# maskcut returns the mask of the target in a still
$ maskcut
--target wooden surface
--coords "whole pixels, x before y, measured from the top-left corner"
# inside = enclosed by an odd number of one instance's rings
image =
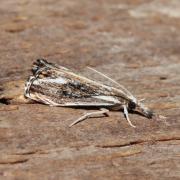
[[[160,0],[154,1],[136,0],[132,1],[120,0],[98,0],[94,1],[74,0],[31,0],[2,0],[0,7],[0,117],[0,179],[16,179],[21,180],[34,179],[64,179],[151,179],[180,179],[180,128],[179,124],[180,110],[180,0]],[[30,73],[30,69],[34,60],[43,57],[53,62],[71,68],[88,76],[94,76],[87,71],[86,66],[91,66],[109,76],[125,86],[139,99],[145,98],[145,104],[152,108],[161,117],[150,120],[137,114],[130,114],[130,118],[137,128],[130,127],[126,121],[122,112],[110,112],[110,117],[89,119],[71,128],[67,126],[84,113],[94,110],[52,107],[28,101],[23,98],[24,83]]]

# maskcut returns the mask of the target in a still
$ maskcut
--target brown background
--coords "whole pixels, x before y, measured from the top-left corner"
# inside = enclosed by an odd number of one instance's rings
[[[180,0],[174,0],[145,0],[56,0],[2,0],[0,4],[0,113],[0,179],[68,179],[180,179],[180,133],[179,129],[180,101]],[[153,109],[156,113],[168,117],[151,120],[136,114],[130,114],[130,118],[137,128],[131,128],[124,119],[122,112],[111,112],[110,117],[89,119],[71,128],[67,128],[70,123],[87,111],[91,112],[92,110],[52,107],[36,103],[28,103],[23,97],[24,83],[30,73],[30,69],[33,61],[42,56],[50,61],[76,70],[83,73],[88,74],[85,67],[91,66],[100,71],[105,73],[125,86],[138,98],[146,98],[146,104]]]

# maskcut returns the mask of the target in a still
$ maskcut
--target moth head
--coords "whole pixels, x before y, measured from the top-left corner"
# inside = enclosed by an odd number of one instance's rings
[[[143,104],[141,102],[135,101],[137,102],[131,101],[128,103],[128,109],[134,111],[136,111],[140,113],[146,117],[148,118],[152,118],[154,114],[153,111],[148,108]]]
[[[136,102],[132,101],[129,101],[128,105],[128,109],[131,110],[135,111],[133,110],[135,110],[137,105],[136,106]]]
[[[146,117],[148,118],[152,118],[154,116],[154,112],[143,104],[144,103],[138,102],[136,107],[136,111],[137,111],[142,114]]]

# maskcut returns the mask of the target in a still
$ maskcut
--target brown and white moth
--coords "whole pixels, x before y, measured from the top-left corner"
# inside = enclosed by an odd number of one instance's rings
[[[84,106],[89,107],[91,106],[100,108],[100,111],[88,113],[84,115],[75,121],[69,126],[71,126],[90,117],[95,117],[99,115],[106,115],[109,110],[120,110],[122,109],[127,120],[132,127],[135,127],[129,119],[128,115],[128,111],[136,111],[142,114],[148,118],[152,118],[153,112],[141,103],[142,100],[138,100],[126,89],[115,81],[103,74],[95,70],[94,71],[98,73],[112,82],[116,84],[119,88],[112,87],[96,81],[87,78],[77,74],[66,68],[52,63],[50,63],[43,59],[38,59],[34,64],[32,69],[33,75],[29,77],[26,83],[24,96],[36,101],[52,106],[59,106],[80,107]]]

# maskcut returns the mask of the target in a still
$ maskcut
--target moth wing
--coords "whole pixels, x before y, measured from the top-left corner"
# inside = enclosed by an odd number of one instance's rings
[[[37,101],[54,106],[112,106],[116,104],[121,104],[121,102],[117,99],[116,95],[112,93],[112,88],[110,87],[84,77],[76,74],[72,72],[68,69],[54,64],[49,63],[44,60],[37,60],[33,68],[33,75],[30,79],[31,82],[25,83],[30,87],[26,87],[25,96]],[[28,93],[27,91],[28,88]]]
[[[69,71],[67,72],[71,71],[69,69],[59,65],[47,62],[45,59],[37,59],[36,62],[33,63],[33,66],[32,71],[34,75],[37,75],[38,73],[43,71],[46,70],[51,69],[49,70],[64,71]]]
[[[112,106],[116,104],[120,104],[119,100],[114,96],[108,95],[108,92],[102,91],[101,88],[94,91],[94,87],[88,86],[87,88],[86,84],[79,84],[77,82],[73,82],[64,78],[60,77],[56,78],[52,79],[48,78],[36,79],[31,83],[26,83],[31,85],[30,86],[28,94],[28,97],[36,101],[37,101],[54,106]]]
[[[58,102],[47,97],[47,96],[40,94],[35,94],[37,95],[33,95],[31,98],[36,101],[41,102],[48,105],[53,106],[70,107],[78,107],[83,106],[81,107],[90,106],[96,107],[103,106],[114,106],[114,103],[108,102],[103,102],[105,101],[101,102],[97,102],[96,99],[91,99],[92,102],[90,102],[88,98],[87,102],[86,99],[81,99],[77,101],[72,101],[74,100],[63,102],[59,102],[58,100]]]

